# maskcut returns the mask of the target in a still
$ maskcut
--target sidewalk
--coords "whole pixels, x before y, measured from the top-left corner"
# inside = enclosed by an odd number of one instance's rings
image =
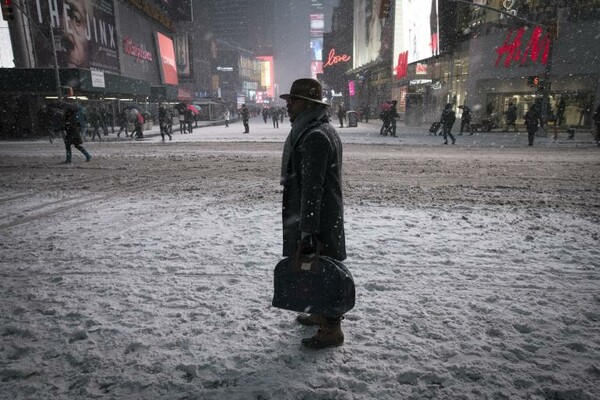
[[[240,120],[234,119],[229,122],[229,127],[225,127],[225,120],[207,121],[200,121],[192,134],[180,134],[179,124],[173,126],[173,142],[284,142],[291,126],[288,118],[279,124],[279,128],[274,128],[270,120],[265,124],[260,116],[250,119],[250,134],[242,134],[243,128]],[[381,136],[379,133],[382,122],[374,118],[367,123],[359,122],[357,127],[346,127],[340,128],[337,121],[332,120],[332,125],[336,128],[344,143],[417,146],[435,146],[442,145],[443,138],[439,135],[435,136],[429,133],[429,124],[424,124],[420,126],[406,126],[401,120],[397,126],[397,137]],[[453,133],[456,138],[455,146],[468,147],[526,147],[528,142],[526,130],[519,126],[519,132],[505,132],[497,130],[489,132],[475,132],[471,135],[465,134],[459,136],[459,126],[454,126]],[[558,141],[553,141],[553,131],[552,126],[546,137],[535,137],[534,146],[553,146],[576,147],[596,146],[595,140],[590,131],[577,131],[572,139],[568,138],[569,134],[564,127],[558,133]],[[115,134],[111,134],[107,137],[103,137],[103,141],[112,142],[124,140],[138,142],[161,141],[159,125],[155,124],[152,129],[144,131],[144,138],[140,140],[133,140],[128,137],[117,138]]]

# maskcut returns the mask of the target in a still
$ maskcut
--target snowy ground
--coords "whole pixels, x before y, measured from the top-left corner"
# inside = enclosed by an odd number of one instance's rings
[[[457,146],[441,146],[439,137],[428,136],[420,130],[400,128],[400,139],[379,137],[376,124],[343,129],[348,264],[357,283],[357,304],[344,321],[345,346],[319,351],[302,350],[299,339],[313,334],[313,329],[296,326],[293,313],[271,308],[272,272],[281,252],[279,161],[289,123],[276,130],[253,119],[250,135],[241,135],[241,125],[202,128],[163,144],[154,132],[143,141],[118,140],[84,144],[95,158],[87,164],[76,150],[74,165],[59,164],[65,153],[60,143],[0,141],[0,399],[67,399],[110,398],[149,399],[596,399],[600,390],[600,154],[587,134],[555,144],[543,137],[531,149],[524,134],[480,134],[458,137]]]

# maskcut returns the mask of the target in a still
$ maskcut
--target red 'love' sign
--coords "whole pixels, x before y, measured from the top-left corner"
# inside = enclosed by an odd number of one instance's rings
[[[342,62],[346,62],[350,61],[351,57],[351,56],[344,54],[339,56],[335,54],[335,49],[333,48],[329,51],[327,62],[322,66],[325,67],[332,66],[338,63]]]

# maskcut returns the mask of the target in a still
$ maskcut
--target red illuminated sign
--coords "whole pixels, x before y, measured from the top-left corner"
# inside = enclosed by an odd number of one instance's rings
[[[408,51],[406,51],[399,54],[398,57],[397,65],[395,69],[396,73],[396,77],[397,79],[401,79],[407,76],[408,68]]]
[[[544,66],[548,62],[549,48],[551,39],[548,33],[544,33],[541,27],[535,27],[532,31],[524,50],[522,50],[523,44],[527,41],[524,37],[526,32],[525,26],[515,31],[510,31],[507,36],[502,46],[495,49],[498,56],[495,64],[497,67],[505,56],[503,65],[508,68],[513,62],[523,66],[530,58],[533,63],[541,62]]]
[[[161,70],[162,79],[162,83],[167,84],[178,85],[178,78],[175,55],[174,44],[171,38],[159,32],[156,32],[157,47],[160,59],[159,65]]]
[[[335,54],[335,50],[333,47],[329,52],[327,60],[323,67],[327,67],[332,66],[341,62],[347,62],[351,60],[351,56],[344,54],[339,56]]]
[[[138,62],[142,60],[148,61],[150,62],[154,60],[151,53],[140,46],[134,43],[132,39],[128,37],[123,39],[123,49],[124,53],[137,58]]]

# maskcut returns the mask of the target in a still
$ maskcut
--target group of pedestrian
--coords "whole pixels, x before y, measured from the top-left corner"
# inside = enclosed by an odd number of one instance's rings
[[[397,119],[399,116],[397,109],[397,100],[392,100],[385,103],[381,105],[381,109],[379,117],[382,121],[382,126],[380,129],[380,135],[387,136],[396,137],[397,127]]]
[[[543,126],[543,122],[538,104],[533,104],[526,113],[524,117],[526,127],[528,134],[528,145],[533,146],[536,133]],[[451,103],[447,103],[441,115],[440,121],[438,125],[441,127],[444,141],[443,144],[448,145],[448,136],[451,140],[451,143],[455,145],[456,139],[452,133],[452,128],[456,120],[456,114]],[[460,135],[467,131],[472,135],[473,131],[471,124],[472,117],[470,107],[463,105],[458,107],[462,110]],[[514,131],[518,133],[518,129],[516,127],[517,107],[510,101],[506,113],[506,131],[509,127],[513,127]],[[438,128],[432,129],[434,136]]]
[[[277,107],[264,107],[261,112],[264,123],[266,124],[269,119],[272,120],[273,128],[278,129],[279,127],[279,123],[284,121],[285,109]]]
[[[194,112],[191,107],[187,106],[187,107],[179,109],[178,117],[180,126],[180,134],[189,134],[193,133],[195,122]]]

